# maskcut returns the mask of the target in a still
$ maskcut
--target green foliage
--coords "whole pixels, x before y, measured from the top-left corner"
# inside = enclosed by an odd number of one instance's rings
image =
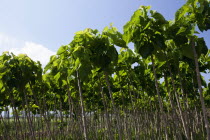
[[[196,23],[199,29],[199,30],[203,32],[204,30],[206,31],[210,29],[210,5],[209,7],[210,1],[208,0],[189,0],[178,10],[177,11],[175,17],[176,22],[182,22],[185,18],[189,21],[188,22],[193,24]]]
[[[168,23],[163,16],[159,13],[155,11],[151,10],[150,13],[151,15],[148,14],[150,7],[142,6],[136,11],[135,11],[129,22],[124,26],[124,39],[127,43],[132,42],[134,43],[135,51],[140,54],[143,58],[146,58],[156,51],[165,48],[164,38],[165,37],[161,35],[161,32],[164,32],[165,27]]]
[[[196,75],[193,49],[191,44],[195,43],[195,48],[198,58],[199,68],[200,72],[209,73],[210,63],[210,52],[205,42],[204,38],[197,37],[197,27],[201,31],[210,29],[210,16],[209,1],[205,0],[189,0],[176,12],[174,21],[168,21],[159,12],[152,10],[150,6],[142,6],[136,10],[128,22],[123,27],[123,33],[120,33],[114,26],[105,27],[102,32],[88,28],[82,31],[76,32],[74,37],[70,44],[61,46],[55,55],[51,56],[49,62],[42,71],[40,62],[35,62],[23,53],[17,56],[8,52],[4,52],[0,57],[0,112],[9,106],[19,110],[31,111],[34,114],[41,114],[46,124],[56,118],[53,114],[57,114],[58,110],[62,116],[68,115],[75,120],[71,121],[79,133],[83,132],[80,129],[81,108],[81,102],[83,102],[85,112],[94,113],[94,120],[89,120],[90,126],[99,125],[104,118],[98,118],[113,115],[113,120],[110,119],[111,127],[117,133],[109,134],[118,139],[121,135],[113,128],[119,124],[117,117],[121,117],[126,120],[136,120],[132,118],[141,118],[138,111],[143,111],[143,115],[146,111],[158,112],[158,102],[162,101],[163,110],[166,114],[170,114],[177,106],[180,101],[181,109],[186,110],[193,108],[200,108],[198,92],[198,81],[196,76],[200,77],[205,99],[205,103],[209,108],[210,102],[210,92],[209,85],[200,74]],[[58,128],[60,132],[64,131],[68,125],[62,117],[54,125]],[[106,127],[98,129],[96,133],[103,139],[108,132]],[[131,41],[134,45],[134,51],[127,46]],[[176,126],[182,131],[182,124],[180,123]],[[147,127],[149,133],[155,131]],[[155,94],[158,88],[160,96]],[[119,53],[115,48],[121,47]],[[169,120],[174,118],[172,116],[168,116]],[[79,93],[82,93],[83,99],[81,98]],[[46,118],[45,114],[51,114]],[[140,135],[144,137],[144,131]],[[159,135],[156,131],[154,135]],[[100,116],[99,112],[104,115]],[[166,126],[172,130],[170,126]],[[160,123],[163,126],[162,120]],[[71,136],[72,140],[75,137]],[[173,96],[177,94],[176,98]]]

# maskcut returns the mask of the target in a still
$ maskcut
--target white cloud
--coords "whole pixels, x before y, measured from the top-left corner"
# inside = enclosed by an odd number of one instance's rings
[[[31,42],[25,42],[24,46],[19,49],[17,48],[13,48],[9,50],[9,51],[14,53],[15,55],[22,54],[27,54],[32,60],[36,61],[40,61],[43,66],[44,66],[49,62],[50,58],[50,56],[55,54],[55,52],[53,52],[47,48],[42,45]]]
[[[50,50],[44,46],[40,44],[37,44],[33,42],[25,41],[21,41],[11,37],[5,35],[0,33],[0,53],[4,52],[5,51],[13,52],[15,55],[22,54],[27,54],[32,60],[36,61],[40,61],[43,67],[49,62],[50,58],[50,56],[55,54],[56,53]]]

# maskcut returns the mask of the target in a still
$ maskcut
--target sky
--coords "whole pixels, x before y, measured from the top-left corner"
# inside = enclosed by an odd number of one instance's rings
[[[111,22],[116,27],[122,32],[123,26],[130,18],[135,10],[136,10],[142,5],[146,6],[151,5],[153,10],[156,10],[162,14],[168,20],[172,20],[177,9],[181,7],[185,2],[185,0],[115,0],[0,0],[0,19],[1,17],[0,26],[0,54],[4,51],[11,51],[16,54],[25,53],[35,61],[39,60],[45,67],[51,55],[55,54],[59,47],[70,43],[73,38],[75,32],[89,28],[97,29],[101,31],[104,27],[109,26]],[[201,34],[206,40],[207,45],[210,49],[210,40],[206,38],[210,35],[210,31]]]

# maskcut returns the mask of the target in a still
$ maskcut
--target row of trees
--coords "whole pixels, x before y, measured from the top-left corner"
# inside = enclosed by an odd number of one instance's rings
[[[14,115],[14,132],[8,127],[9,122],[1,116],[1,132],[2,138],[7,139],[12,135],[23,139],[27,138],[26,133],[28,133],[31,139],[36,139],[39,126],[51,140],[59,133],[61,139],[133,139],[146,139],[150,138],[155,139],[185,139],[205,138],[210,139],[208,112],[210,93],[210,84],[207,84],[200,73],[208,73],[210,66],[210,52],[207,47],[203,38],[196,36],[198,29],[202,32],[210,29],[210,2],[207,0],[188,0],[176,13],[175,20],[167,21],[158,11],[150,10],[150,6],[142,6],[134,12],[130,20],[125,24],[123,35],[114,26],[107,27],[101,32],[89,28],[76,33],[71,43],[60,47],[55,55],[51,56],[50,61],[42,71],[41,63],[32,61],[27,55],[21,54],[17,56],[8,52],[4,52],[0,57],[0,103],[1,111],[8,111],[10,106]],[[23,109],[26,114],[23,121],[19,114]],[[35,117],[35,114],[41,114],[41,125]],[[131,41],[134,45],[134,52],[128,46]],[[116,46],[121,48],[119,52],[116,50]],[[52,114],[60,114],[53,118]]]

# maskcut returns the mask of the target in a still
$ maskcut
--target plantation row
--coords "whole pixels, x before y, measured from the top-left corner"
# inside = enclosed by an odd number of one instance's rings
[[[198,30],[202,32],[210,29],[210,2],[207,0],[189,0],[176,12],[175,20],[171,21],[167,21],[161,14],[153,10],[148,6],[142,6],[134,12],[130,20],[123,27],[123,33],[120,33],[114,26],[107,27],[101,32],[89,28],[82,31],[77,32],[70,44],[59,47],[56,55],[51,56],[50,61],[43,70],[40,63],[32,61],[27,55],[21,54],[17,56],[8,52],[4,52],[0,57],[0,106],[1,112],[4,111],[0,116],[0,139],[74,139],[111,139],[126,139],[130,140],[135,139],[175,139],[179,140],[184,139],[210,139],[209,121],[210,93],[210,84],[206,82],[200,73],[209,73],[210,69],[210,51],[206,45],[205,40],[196,36]],[[130,43],[134,44],[134,52],[127,46]],[[116,51],[116,47],[120,47],[120,51]],[[13,117],[8,116],[12,113]]]

